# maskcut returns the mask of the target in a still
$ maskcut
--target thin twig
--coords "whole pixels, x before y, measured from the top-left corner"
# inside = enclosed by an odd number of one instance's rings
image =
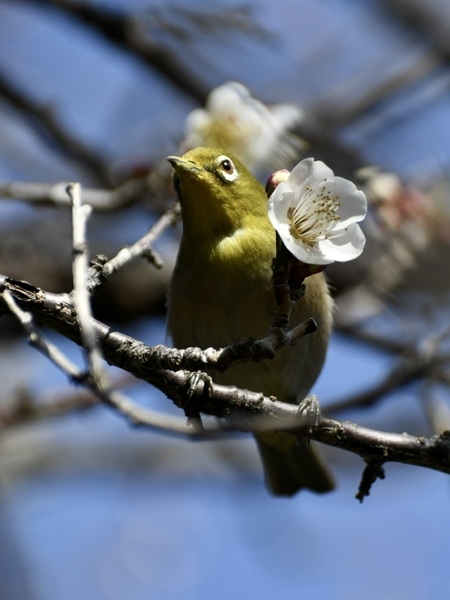
[[[84,380],[84,372],[80,369],[71,361],[53,344],[44,338],[36,329],[33,324],[33,319],[30,313],[21,309],[17,302],[9,290],[5,288],[1,291],[1,295],[11,312],[19,321],[27,333],[29,343],[40,351],[54,364],[68,376],[71,381],[80,382]]]
[[[25,423],[43,420],[56,417],[73,412],[81,412],[99,405],[101,400],[89,389],[66,387],[49,389],[38,398],[27,388],[19,387],[15,393],[12,401],[3,402],[4,406],[0,407],[0,430]],[[128,387],[136,382],[136,378],[125,372],[123,372],[114,378],[114,388],[118,389]],[[42,338],[44,342],[48,343],[41,333],[35,328],[36,334]],[[61,369],[64,374],[69,375],[65,370]],[[31,321],[32,327],[36,326]],[[33,318],[27,313],[28,317]]]
[[[411,340],[402,338],[386,337],[377,332],[366,329],[357,325],[343,325],[338,321],[334,323],[334,329],[346,335],[358,340],[369,344],[382,350],[398,354],[403,353],[411,347]]]
[[[152,225],[147,233],[139,240],[131,246],[121,248],[117,255],[105,263],[99,264],[95,264],[90,268],[87,289],[91,294],[112,275],[122,268],[132,260],[137,257],[144,257],[154,264],[156,268],[161,268],[163,263],[159,255],[150,247],[154,242],[164,231],[173,226],[179,221],[180,215],[180,207],[178,203],[163,214],[156,223]]]
[[[365,497],[369,496],[371,488],[377,479],[385,479],[385,472],[383,466],[383,459],[376,458],[366,459],[366,466],[363,472],[357,494],[355,497],[362,503]]]
[[[366,408],[373,405],[390,393],[414,381],[418,380],[429,373],[431,369],[436,369],[438,363],[437,359],[428,361],[417,361],[400,365],[395,365],[391,372],[387,374],[383,380],[377,383],[371,388],[344,399],[335,401],[326,407],[327,414],[336,414],[345,411],[357,408]]]
[[[243,342],[230,345],[225,348],[217,354],[213,349],[207,349],[208,354],[205,357],[206,361],[214,361],[213,365],[220,370],[224,370],[233,365],[249,361],[258,362],[264,359],[273,359],[278,352],[286,346],[295,344],[300,338],[313,333],[317,331],[317,325],[313,319],[309,318],[289,331],[285,331],[284,328],[272,326],[267,337],[257,340],[250,338]],[[199,349],[187,349],[190,351]]]
[[[329,131],[345,125],[353,121],[362,115],[367,113],[382,101],[409,85],[428,76],[442,66],[442,60],[433,52],[429,52],[422,57],[414,61],[410,66],[406,66],[392,75],[388,75],[375,87],[368,85],[366,93],[361,93],[363,85],[359,85],[360,96],[354,95],[349,103],[348,96],[348,81],[338,91],[330,90],[325,102],[319,103],[308,115],[312,122],[320,123],[321,127]],[[345,94],[346,102],[340,102],[340,96]]]
[[[77,183],[71,183],[66,189],[72,203],[72,222],[73,240],[72,244],[73,258],[73,281],[74,285],[73,296],[74,306],[79,319],[82,341],[82,345],[86,352],[89,371],[95,386],[100,394],[107,393],[109,386],[109,379],[103,366],[102,356],[96,341],[95,332],[92,322],[92,314],[87,286],[87,276],[89,264],[88,246],[86,239],[86,225],[92,210],[90,205],[82,204],[81,195],[81,186]]]
[[[25,423],[33,422],[55,417],[75,411],[79,412],[95,406],[99,404],[98,398],[89,390],[79,389],[74,391],[70,394],[64,394],[56,399],[48,400],[41,402],[35,402],[33,398],[27,389],[21,389],[16,392],[16,396],[10,406],[0,408],[0,430],[21,425]]]
[[[138,201],[147,193],[153,191],[154,185],[151,175],[129,179],[115,189],[110,190],[106,189],[84,188],[83,195],[83,202],[91,205],[96,211],[112,211],[130,206]],[[70,201],[65,190],[69,182],[50,183],[34,182],[18,182],[0,181],[0,198],[14,198],[35,204],[59,206],[70,206]]]
[[[371,406],[390,393],[424,377],[435,376],[442,379],[444,373],[442,367],[450,363],[450,355],[440,352],[439,345],[450,335],[450,326],[446,326],[440,332],[429,335],[414,348],[405,344],[403,348],[404,354],[400,360],[382,380],[369,389],[328,405],[326,411],[329,415],[352,409]],[[402,342],[394,342],[393,349],[400,350]],[[376,343],[378,339],[376,335],[374,339]]]
[[[430,424],[435,433],[440,434],[447,430],[450,430],[450,407],[447,401],[446,402],[436,385],[433,385],[428,382],[426,382],[421,386],[420,395],[425,413]]]

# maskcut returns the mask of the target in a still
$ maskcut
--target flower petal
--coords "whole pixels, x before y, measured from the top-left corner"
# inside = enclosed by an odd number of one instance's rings
[[[314,160],[313,158],[306,158],[296,165],[292,170],[290,174],[289,181],[291,185],[295,186],[299,186],[303,184],[310,175],[312,171]]]
[[[185,150],[200,146],[214,146],[236,155],[247,167],[250,171],[261,175],[269,169],[282,168],[297,157],[302,146],[302,141],[288,129],[301,118],[301,110],[294,106],[284,105],[269,107],[253,97],[245,86],[232,81],[213,89],[208,96],[202,116],[197,113],[192,119],[188,117],[182,146]]]
[[[290,235],[284,237],[279,230],[278,232],[286,248],[299,260],[307,264],[329,264],[337,260],[333,257],[326,256],[322,250],[322,248],[318,243],[313,246],[309,246],[294,238]]]
[[[365,236],[357,223],[365,217],[367,210],[367,203],[364,193],[358,190],[353,183],[343,178],[335,177],[332,171],[322,162],[309,158],[300,162],[293,170],[285,183],[280,183],[269,199],[268,211],[270,220],[280,236],[284,244],[292,254],[305,263],[323,265],[338,261],[348,261],[360,255],[365,245]]]
[[[331,235],[326,239],[318,242],[325,258],[330,258],[331,261],[346,262],[357,258],[362,252],[364,248],[366,240],[364,234],[359,226],[355,223],[351,223],[343,230],[336,232],[339,235]]]
[[[275,229],[278,230],[278,226],[280,223],[289,225],[290,221],[288,218],[288,209],[291,207],[294,200],[294,192],[288,183],[281,182],[276,188],[270,197],[268,203],[268,215],[271,222]]]
[[[273,121],[279,131],[284,131],[284,129],[293,127],[293,126],[301,121],[303,117],[303,112],[299,107],[291,105],[283,105],[285,104],[272,107],[271,112],[273,116]]]
[[[215,118],[235,108],[239,108],[245,98],[246,99],[250,95],[247,88],[235,82],[229,82],[218,87],[212,90],[208,96],[206,106],[208,112]]]
[[[364,193],[356,188],[353,183],[340,177],[336,177],[332,185],[330,185],[331,193],[334,196],[339,195],[340,208],[336,211],[340,218],[335,229],[341,229],[347,226],[349,223],[358,222],[364,219],[367,213],[367,201]]]
[[[211,118],[205,110],[201,108],[197,108],[190,113],[186,119],[185,124],[185,128],[188,133],[190,133],[194,130],[202,128],[210,123]]]
[[[316,161],[312,158],[303,159],[298,165],[297,164],[291,172],[288,182],[294,186],[300,186],[305,183],[312,186],[318,185],[321,182],[326,179],[331,181],[334,176],[333,171],[321,161]]]

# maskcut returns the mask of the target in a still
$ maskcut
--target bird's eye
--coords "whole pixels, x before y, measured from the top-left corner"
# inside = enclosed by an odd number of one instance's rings
[[[230,181],[234,181],[238,176],[238,172],[232,160],[228,157],[224,155],[218,156],[217,163],[221,174],[226,180]]]

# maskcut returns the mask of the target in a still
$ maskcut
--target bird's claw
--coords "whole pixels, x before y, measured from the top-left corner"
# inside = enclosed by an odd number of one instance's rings
[[[321,412],[319,402],[317,396],[313,395],[309,395],[301,401],[298,407],[298,413],[301,417],[304,424],[308,426],[307,433],[312,434],[319,425],[320,417]],[[299,443],[304,443],[304,439],[299,435]],[[307,444],[309,445],[309,440],[307,440]]]
[[[207,390],[209,394],[212,390],[213,381],[211,377],[205,373],[201,371],[194,372],[190,372],[188,376],[188,390],[187,392],[188,402],[191,400],[194,393],[196,387],[200,381],[204,382],[206,390]]]
[[[187,395],[187,401],[184,407],[184,411],[187,418],[187,423],[200,431],[204,430],[200,414],[198,410],[190,405],[196,386],[202,380],[205,384],[205,388],[210,394],[213,382],[211,377],[205,373],[200,371],[196,372],[189,372],[187,376],[187,382],[188,386]]]

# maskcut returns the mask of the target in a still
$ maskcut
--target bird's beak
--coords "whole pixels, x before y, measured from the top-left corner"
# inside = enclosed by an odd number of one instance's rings
[[[186,160],[182,158],[175,156],[170,156],[165,159],[169,162],[177,173],[187,172],[193,175],[198,175],[202,170],[202,168],[196,165],[192,162]]]

